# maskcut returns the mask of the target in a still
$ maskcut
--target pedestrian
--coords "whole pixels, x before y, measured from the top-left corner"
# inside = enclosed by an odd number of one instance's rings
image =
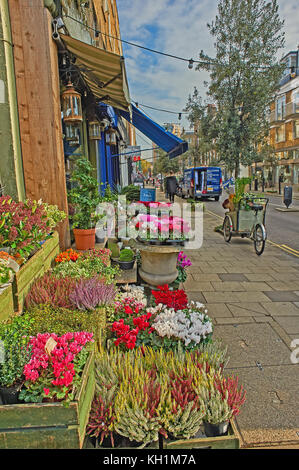
[[[171,203],[175,202],[174,201],[174,197],[177,191],[178,187],[178,183],[173,171],[170,171],[170,175],[166,178],[166,191],[169,197]]]

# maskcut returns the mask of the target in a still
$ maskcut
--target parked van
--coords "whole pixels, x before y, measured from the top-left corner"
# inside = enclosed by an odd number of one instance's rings
[[[222,192],[222,173],[220,167],[197,167],[185,170],[184,171],[184,178],[182,186],[182,197],[188,197],[196,199],[199,198],[208,198],[213,197],[217,202]]]

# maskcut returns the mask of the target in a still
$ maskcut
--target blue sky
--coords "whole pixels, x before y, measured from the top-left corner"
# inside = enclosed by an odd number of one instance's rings
[[[213,21],[217,13],[218,0],[117,0],[121,35],[122,39],[134,42],[147,47],[178,56],[197,59],[200,49],[214,57],[213,39],[209,34],[207,23]],[[140,103],[177,112],[183,109],[190,94],[196,85],[205,100],[206,91],[203,82],[209,78],[208,72],[189,70],[186,62],[147,52],[141,49],[123,44],[123,48],[130,91],[131,99]],[[290,50],[296,50],[299,43],[299,34],[298,21],[299,15],[298,0],[278,0],[280,16],[285,20],[284,30],[286,34],[285,49],[280,52],[282,56]],[[178,122],[178,115],[163,113],[144,108],[149,115],[160,124],[167,122]],[[186,129],[190,127],[184,116],[181,122]],[[143,138],[137,142],[145,148],[147,139]]]

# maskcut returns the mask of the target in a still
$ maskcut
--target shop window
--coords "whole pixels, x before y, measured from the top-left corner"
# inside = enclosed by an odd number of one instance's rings
[[[286,98],[285,94],[276,100],[276,120],[283,120],[285,116]]]
[[[277,128],[276,129],[276,143],[285,141],[285,126],[283,125]]]

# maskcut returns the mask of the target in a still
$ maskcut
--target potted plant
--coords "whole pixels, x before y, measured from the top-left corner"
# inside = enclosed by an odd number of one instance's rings
[[[24,202],[20,201],[18,202],[14,201],[12,197],[3,195],[0,199],[0,251],[7,251],[17,259],[19,264],[26,260],[38,249],[40,249],[40,243],[46,239],[51,231],[46,211],[44,205],[41,201],[35,201],[28,199]]]
[[[23,371],[25,364],[29,361],[31,352],[28,345],[29,339],[30,319],[25,320],[18,316],[13,322],[0,325],[0,339],[1,343],[0,350],[0,393],[3,404],[13,404],[18,403],[18,396],[24,381],[23,376]]]
[[[206,413],[203,422],[206,436],[211,437],[224,435],[228,432],[229,421],[235,416],[239,414],[241,405],[244,404],[246,397],[246,392],[242,386],[238,389],[238,377],[224,377],[218,373],[208,382],[208,386],[200,387],[199,393],[205,404]]]
[[[135,260],[135,256],[133,250],[132,250],[129,248],[125,248],[121,250],[120,253],[119,257],[117,261],[121,269],[126,270],[134,269],[133,268]]]
[[[71,217],[73,224],[73,231],[75,239],[76,247],[79,250],[87,250],[95,247],[95,229],[97,221],[104,216],[100,214],[96,214],[96,209],[98,204],[101,200],[98,189],[98,181],[92,176],[93,169],[90,163],[85,157],[76,161],[76,166],[71,178],[71,182],[74,183],[74,187],[69,191],[69,199],[74,208],[74,213]]]

